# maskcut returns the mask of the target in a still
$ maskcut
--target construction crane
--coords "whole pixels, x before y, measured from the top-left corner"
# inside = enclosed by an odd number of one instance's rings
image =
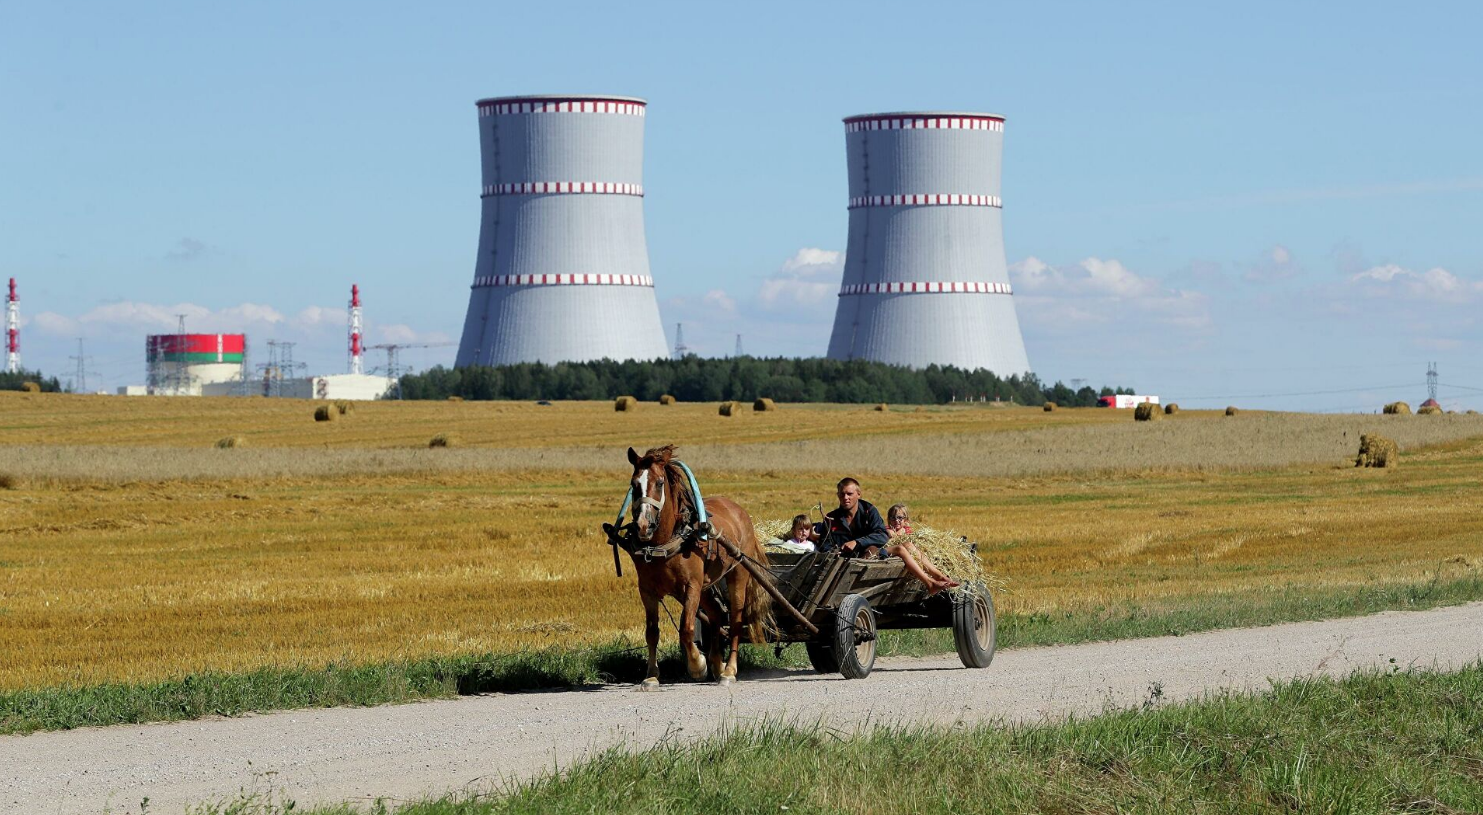
[[[402,372],[398,355],[401,350],[413,348],[422,349],[429,348],[450,347],[455,344],[451,342],[441,342],[437,343],[388,343],[366,346],[371,350],[384,350],[387,355],[386,371],[388,376],[396,382],[396,398],[400,400],[402,396],[400,377]]]

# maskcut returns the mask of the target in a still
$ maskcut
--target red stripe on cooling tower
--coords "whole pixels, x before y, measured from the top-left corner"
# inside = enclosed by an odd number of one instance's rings
[[[976,130],[994,132],[1003,132],[1005,120],[1000,117],[986,116],[892,116],[888,115],[851,117],[844,120],[847,133],[883,130],[942,129]]]
[[[483,100],[476,103],[480,116],[503,115],[519,115],[539,113],[586,113],[627,115],[644,117],[647,103],[638,101],[588,97],[577,98],[520,100],[516,99],[505,101]]]
[[[245,334],[193,334],[175,335],[153,335],[147,338],[147,342],[157,353],[168,354],[188,354],[207,353],[242,354],[245,350]]]
[[[579,285],[653,287],[652,276],[599,274],[590,273],[578,274],[547,274],[534,275],[500,275],[476,277],[472,288],[516,286],[566,286]]]
[[[861,196],[849,198],[848,208],[852,209],[868,207],[909,206],[964,206],[1002,208],[1002,200],[999,196],[967,194],[942,194],[916,194]]]
[[[919,293],[951,293],[1012,294],[1012,287],[1006,283],[992,283],[980,281],[898,281],[878,283],[843,285],[837,296],[876,294]]]
[[[607,182],[548,181],[546,182],[517,182],[483,186],[481,194],[482,198],[509,195],[563,194],[593,194],[618,195],[644,197],[643,185],[633,183]]]

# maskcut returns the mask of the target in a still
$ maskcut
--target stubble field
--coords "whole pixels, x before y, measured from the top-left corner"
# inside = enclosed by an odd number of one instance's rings
[[[364,403],[340,421],[315,424],[310,403],[292,400],[148,399],[0,394],[0,526],[0,690],[155,682],[203,671],[241,672],[265,667],[352,664],[642,639],[631,569],[619,580],[597,528],[615,512],[628,475],[624,449],[676,442],[710,493],[734,496],[757,518],[782,518],[832,501],[832,482],[845,473],[861,476],[868,501],[911,504],[917,521],[958,530],[979,541],[986,566],[1008,582],[997,602],[1005,625],[1074,617],[1092,638],[1099,621],[1176,614],[1244,609],[1402,587],[1461,586],[1464,600],[1483,580],[1483,423],[1477,416],[1398,417],[1186,412],[1160,422],[1135,424],[1129,412],[952,406],[882,412],[859,406],[786,406],[776,413],[719,418],[714,405],[642,406],[633,414],[614,413],[610,404]],[[1346,467],[1361,433],[1378,429],[1399,441],[1406,457],[1398,471]],[[459,449],[427,450],[427,439],[445,431],[461,437]],[[246,437],[246,449],[211,449],[226,434]]]

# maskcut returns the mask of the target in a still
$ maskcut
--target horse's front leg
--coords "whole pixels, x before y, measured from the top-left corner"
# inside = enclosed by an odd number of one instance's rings
[[[728,581],[729,621],[730,630],[729,645],[729,652],[725,666],[720,671],[720,683],[726,686],[736,681],[738,669],[738,658],[744,624],[746,594],[752,579],[744,570],[738,569],[733,572]]]
[[[701,608],[704,612],[709,622],[704,629],[704,637],[708,667],[712,671],[718,671],[723,662],[721,633],[726,617],[719,604],[707,593],[702,593]],[[715,674],[715,678],[719,679],[719,674]]]
[[[679,634],[681,645],[686,657],[688,671],[692,679],[699,680],[705,678],[707,661],[695,643],[695,628],[700,600],[699,581],[689,584],[681,598],[682,608],[679,624]]]
[[[647,591],[640,591],[645,613],[645,633],[647,648],[647,673],[639,688],[645,690],[659,688],[658,646],[659,640],[659,598]]]

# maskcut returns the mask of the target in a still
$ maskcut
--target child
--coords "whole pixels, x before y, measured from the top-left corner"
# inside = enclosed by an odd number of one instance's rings
[[[949,577],[934,565],[931,560],[910,541],[899,543],[888,543],[886,549],[888,554],[902,559],[910,572],[928,587],[929,595],[934,595],[946,588],[957,588],[960,584]],[[887,533],[890,539],[895,540],[911,535],[913,531],[910,524],[908,507],[904,504],[895,504],[888,510],[887,521]]]
[[[797,552],[812,552],[816,551],[815,545],[812,541],[814,529],[808,515],[800,514],[793,519],[791,537],[783,543],[784,547]]]

